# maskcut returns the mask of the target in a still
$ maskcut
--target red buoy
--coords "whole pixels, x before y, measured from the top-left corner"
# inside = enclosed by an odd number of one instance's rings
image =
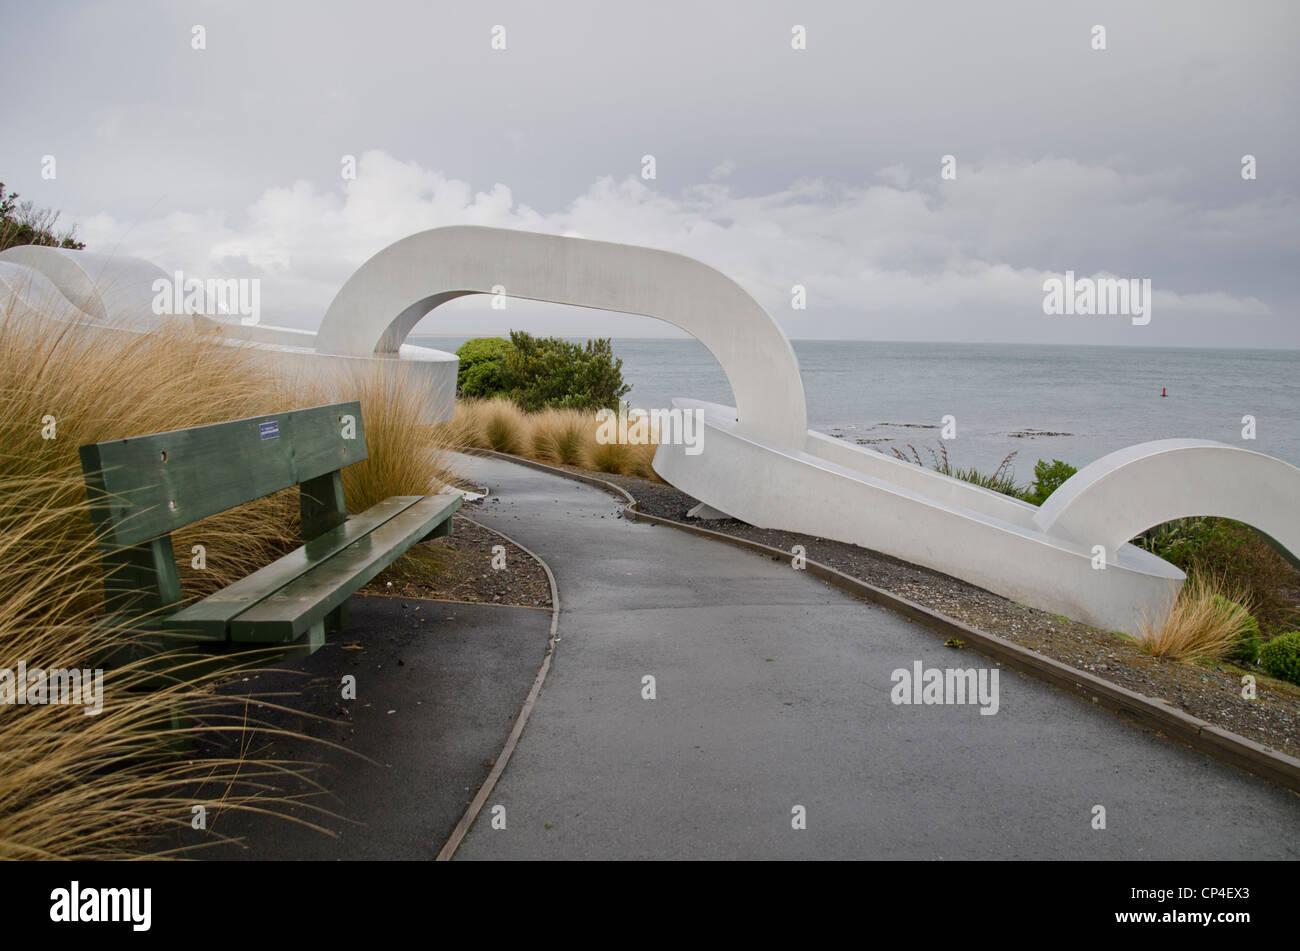
[[[1162,387],[1162,391],[1161,395],[1162,397],[1166,397],[1167,395],[1167,391],[1165,387]]]

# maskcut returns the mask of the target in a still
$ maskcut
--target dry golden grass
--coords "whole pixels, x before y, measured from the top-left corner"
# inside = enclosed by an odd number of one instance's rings
[[[447,487],[460,485],[460,480],[451,470],[449,453],[454,448],[442,426],[418,422],[435,396],[408,364],[394,362],[377,366],[355,374],[348,388],[349,394],[361,401],[363,422],[368,449],[368,459],[343,469],[344,489],[350,512],[359,512],[393,495],[422,495],[438,492]]]
[[[584,463],[585,444],[591,425],[591,414],[571,409],[545,409],[529,417],[531,457],[544,462],[580,466]]]
[[[630,474],[633,462],[632,445],[613,442],[607,443],[594,442],[586,447],[586,467],[601,472],[613,474]]]
[[[0,479],[23,484],[41,484],[50,495],[51,515],[33,543],[55,558],[83,543],[90,530],[78,445],[249,416],[284,408],[272,377],[241,348],[224,345],[219,337],[180,329],[151,336],[111,335],[78,326],[6,321],[0,333]],[[296,502],[287,496],[270,499],[207,519],[174,536],[175,551],[187,553],[200,538],[210,554],[207,572],[190,572],[188,555],[180,560],[187,593],[204,595],[248,573],[250,564],[266,563],[296,543]],[[38,562],[15,563],[19,585],[42,572]],[[86,607],[80,602],[68,606],[76,611]]]
[[[469,448],[490,449],[551,464],[564,464],[606,473],[638,476],[661,482],[651,465],[657,447],[657,433],[651,433],[651,440],[645,444],[602,443],[597,440],[598,422],[595,413],[569,409],[546,409],[533,413],[526,412],[504,397],[488,400],[458,400],[453,420],[443,425],[443,440]]]
[[[512,402],[503,398],[495,398],[484,403],[480,411],[479,430],[483,447],[511,454],[521,454],[528,444],[528,424],[527,415]]]
[[[1158,618],[1144,617],[1139,626],[1138,647],[1151,656],[1194,661],[1218,661],[1231,654],[1244,627],[1250,620],[1250,603],[1247,593],[1225,583],[1213,574],[1191,574],[1178,597],[1165,616]]]
[[[0,315],[0,578],[0,667],[89,668],[95,659],[140,637],[138,632],[95,623],[103,611],[100,566],[87,511],[78,445],[280,411],[321,401],[290,396],[250,350],[183,326],[144,338]],[[156,848],[158,833],[170,826],[188,831],[193,804],[208,808],[209,843],[223,809],[280,813],[297,798],[279,790],[302,787],[301,765],[278,762],[248,752],[248,701],[219,697],[211,687],[223,674],[199,673],[197,657],[174,653],[149,667],[130,664],[105,672],[103,713],[88,717],[81,706],[0,704],[0,858],[125,858]],[[393,494],[420,494],[452,477],[438,468],[442,446],[435,427],[410,425],[412,407],[424,397],[399,376],[357,383],[371,460],[345,470],[345,486],[353,507]],[[213,516],[173,536],[186,595],[204,595],[247,574],[299,543],[296,489]],[[185,736],[221,744],[214,752],[190,759],[156,756],[160,747]],[[207,550],[207,569],[190,570],[190,544],[201,542]],[[200,721],[192,726],[174,727],[171,712],[182,707]],[[243,663],[267,662],[267,655],[250,651]],[[283,709],[265,697],[257,700],[264,709]]]

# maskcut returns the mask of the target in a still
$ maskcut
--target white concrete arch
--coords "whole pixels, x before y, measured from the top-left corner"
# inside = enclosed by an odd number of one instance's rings
[[[28,267],[0,258],[0,324],[9,319],[30,320],[44,318],[61,322],[91,322],[93,318],[78,308],[43,274]]]
[[[98,325],[137,332],[151,332],[161,326],[162,318],[152,310],[154,280],[172,280],[162,269],[150,262],[139,258],[40,246],[17,246],[0,253],[0,260],[27,268],[42,275],[57,288],[68,301]]]
[[[450,226],[408,236],[377,253],[350,277],[328,308],[315,342],[319,351],[360,356],[395,352],[417,322],[438,305],[467,294],[491,294],[500,286],[506,296],[655,317],[679,327],[699,339],[718,361],[734,392],[739,430],[782,446],[802,447],[807,431],[805,395],[795,354],[779,325],[743,288],[720,272],[694,259],[661,250],[576,238],[474,226]]]
[[[1148,528],[1176,519],[1197,516],[1218,516],[1246,523],[1266,534],[1291,560],[1300,563],[1300,469],[1272,456],[1213,441],[1193,439],[1169,439],[1144,443],[1113,452],[1084,467],[1055,491],[1034,516],[1036,527],[1047,533],[1088,545],[1102,544],[1110,554]]]

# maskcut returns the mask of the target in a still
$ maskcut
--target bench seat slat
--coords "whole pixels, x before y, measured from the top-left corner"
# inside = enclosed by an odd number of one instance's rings
[[[393,496],[379,503],[282,557],[210,596],[171,615],[160,625],[171,631],[210,640],[226,640],[231,620],[253,605],[267,598],[308,571],[316,565],[364,537],[384,523],[410,508],[420,500],[421,496]]]
[[[292,641],[348,599],[353,592],[371,580],[403,553],[445,521],[462,505],[460,495],[432,495],[423,497],[361,538],[334,554],[312,565],[310,569],[269,596],[238,614],[229,624],[232,641],[277,643]]]

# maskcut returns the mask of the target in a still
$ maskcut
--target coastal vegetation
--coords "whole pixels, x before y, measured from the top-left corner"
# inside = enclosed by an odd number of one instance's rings
[[[472,339],[459,348],[458,395],[468,398],[505,397],[526,411],[533,412],[546,408],[579,410],[614,409],[631,388],[622,379],[622,359],[614,357],[610,339],[595,339],[579,344],[556,337],[539,338],[522,331],[511,331],[509,339],[494,337]]]
[[[568,465],[611,474],[633,475],[658,480],[650,464],[657,447],[655,437],[640,445],[598,440],[597,410],[617,408],[631,388],[622,379],[622,359],[614,357],[610,339],[589,340],[582,345],[556,337],[539,338],[520,331],[511,331],[509,339],[498,337],[474,338],[459,347],[458,396],[454,419],[443,427],[444,440],[469,448],[488,449],[551,464]]]
[[[99,656],[137,640],[141,633],[103,619],[100,561],[88,515],[78,445],[223,421],[327,401],[296,388],[292,395],[256,352],[186,326],[146,336],[96,334],[83,327],[0,315],[0,555],[0,672],[52,668],[90,670]],[[206,806],[210,831],[224,809],[283,813],[296,802],[278,793],[295,769],[241,748],[257,714],[247,701],[224,698],[216,691],[222,675],[194,673],[194,655],[166,655],[150,672],[133,663],[105,671],[100,714],[72,705],[0,703],[0,858],[121,858],[156,851],[158,832],[191,829],[195,804]],[[388,495],[426,493],[453,477],[439,468],[445,448],[441,428],[413,423],[427,397],[410,379],[393,375],[358,380],[354,390],[362,399],[370,459],[343,470],[349,505],[358,509]],[[299,544],[295,489],[205,520],[174,536],[179,576],[186,597],[202,597],[253,571]],[[183,739],[195,744],[204,755],[183,759],[156,756]],[[207,552],[202,570],[192,567],[191,546],[201,544]],[[192,721],[172,721],[172,711],[184,707]],[[278,708],[269,698],[256,699],[264,711]],[[292,821],[310,822],[310,810]]]
[[[453,420],[445,424],[443,440],[472,449],[488,449],[551,464],[567,465],[612,474],[630,475],[660,481],[651,465],[658,444],[653,437],[646,443],[601,442],[597,437],[599,422],[595,412],[566,408],[548,408],[528,413],[507,397],[500,396],[486,400],[458,400]]]
[[[936,449],[926,448],[930,468],[939,473],[1038,505],[1042,504],[1052,492],[1078,471],[1075,467],[1059,460],[1047,461],[1039,459],[1034,468],[1034,482],[1023,486],[1015,480],[1014,463],[1019,452],[1009,452],[992,472],[984,472],[974,467],[957,467],[950,462],[945,442],[941,440]],[[904,450],[891,446],[894,457],[926,468],[926,463],[914,445],[908,443]]]
[[[1262,657],[1262,648],[1293,630],[1300,618],[1295,595],[1300,588],[1300,572],[1275,550],[1259,532],[1239,522],[1217,517],[1194,517],[1154,526],[1131,543],[1174,564],[1188,575],[1188,581],[1167,617],[1146,619],[1140,646],[1153,656],[1197,660],[1231,661],[1253,667]],[[936,449],[927,449],[930,469],[1040,506],[1078,470],[1062,460],[1037,460],[1032,484],[1020,485],[1015,481],[1013,465],[1016,453],[1009,453],[992,473],[952,465],[942,440]],[[928,463],[910,443],[905,450],[892,449],[898,459],[924,466]],[[1290,656],[1279,646],[1269,656]]]
[[[1189,575],[1179,596],[1165,616],[1144,619],[1139,629],[1138,646],[1152,656],[1195,661],[1216,661],[1239,658],[1243,663],[1253,663],[1258,641],[1258,627],[1250,612],[1247,594],[1212,574],[1193,573]]]
[[[27,245],[37,245],[82,250],[86,246],[75,238],[75,226],[60,230],[57,225],[61,213],[45,208],[39,208],[31,201],[19,201],[20,194],[6,191],[4,184],[0,181],[0,251],[16,246]]]

